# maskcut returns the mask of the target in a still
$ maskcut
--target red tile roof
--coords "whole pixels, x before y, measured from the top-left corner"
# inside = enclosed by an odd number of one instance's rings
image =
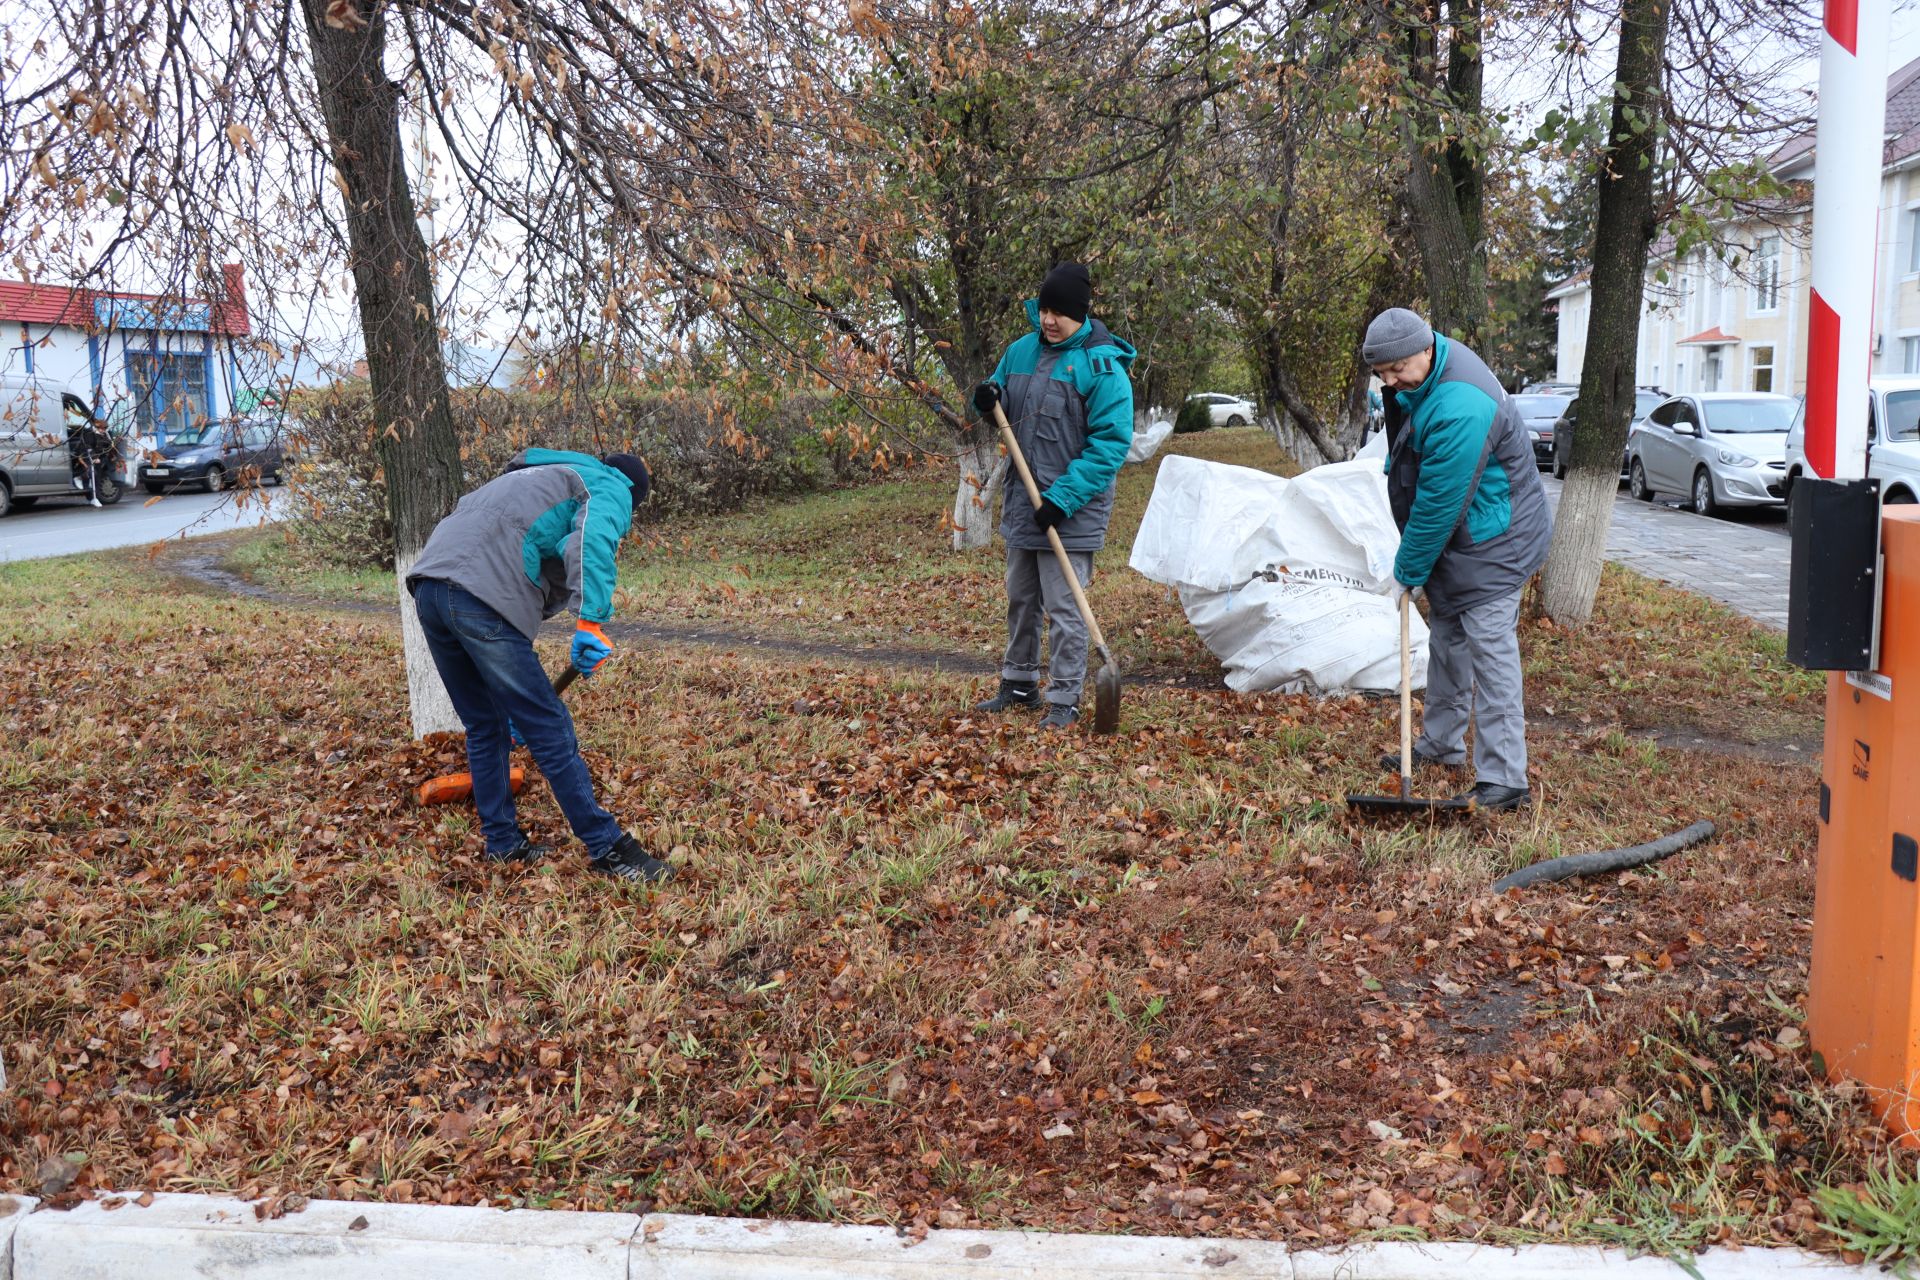
[[[50,325],[69,325],[91,330],[101,326],[96,313],[97,302],[164,303],[207,306],[205,299],[179,299],[156,294],[119,291],[100,291],[0,279],[0,321]],[[251,330],[243,268],[236,263],[222,266],[223,296],[213,302],[211,330],[224,336],[247,336]]]
[[[1739,337],[1724,333],[1719,327],[1716,326],[1680,341],[1677,345],[1704,345],[1702,346],[1736,344],[1742,342]]]

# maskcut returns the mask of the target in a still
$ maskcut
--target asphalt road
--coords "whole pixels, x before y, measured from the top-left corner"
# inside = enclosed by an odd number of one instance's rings
[[[215,495],[185,493],[154,498],[136,489],[115,506],[95,509],[83,501],[43,499],[29,510],[18,510],[0,519],[0,562],[28,560],[225,532],[282,518],[291,508],[291,494],[281,487],[236,494],[231,492]]]

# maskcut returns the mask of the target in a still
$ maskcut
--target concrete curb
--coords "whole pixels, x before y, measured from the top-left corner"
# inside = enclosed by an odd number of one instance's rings
[[[0,1195],[0,1280],[12,1280],[14,1274],[12,1242],[18,1227],[37,1206],[39,1201],[33,1197]]]
[[[837,1280],[886,1277],[902,1280],[1255,1280],[1588,1280],[1676,1280],[1684,1273],[1673,1262],[1592,1248],[1541,1245],[1513,1251],[1471,1244],[1373,1244],[1335,1252],[1289,1252],[1281,1242],[963,1230],[931,1231],[920,1241],[888,1228],[654,1214],[587,1213],[317,1201],[277,1218],[260,1218],[254,1201],[181,1194],[156,1194],[143,1206],[130,1194],[93,1200],[64,1211],[41,1209],[32,1198],[0,1196],[0,1280],[126,1280],[150,1277],[395,1280],[577,1280]],[[1691,1260],[1704,1280],[1831,1280],[1884,1274],[1795,1250],[1717,1249]]]
[[[312,1201],[300,1212],[266,1220],[256,1215],[254,1202],[188,1194],[157,1194],[143,1207],[131,1196],[98,1198],[65,1211],[36,1211],[14,1232],[12,1280],[130,1280],[134,1277],[271,1277],[275,1280],[385,1280],[521,1280],[533,1276],[588,1280],[627,1280],[630,1246],[642,1219],[631,1214],[511,1212],[493,1208]]]

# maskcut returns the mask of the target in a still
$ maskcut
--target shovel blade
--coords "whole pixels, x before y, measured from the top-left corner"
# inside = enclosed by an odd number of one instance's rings
[[[1117,666],[1109,662],[1099,669],[1094,678],[1095,702],[1093,725],[1094,732],[1101,734],[1113,733],[1119,726],[1122,678]]]

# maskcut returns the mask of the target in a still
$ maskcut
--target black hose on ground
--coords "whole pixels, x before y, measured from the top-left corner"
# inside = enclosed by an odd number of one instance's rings
[[[1709,821],[1700,821],[1680,831],[1650,842],[1628,847],[1564,856],[1522,868],[1496,881],[1491,889],[1497,893],[1513,888],[1626,869],[1658,861],[1709,838],[1715,833],[1715,825]]]

